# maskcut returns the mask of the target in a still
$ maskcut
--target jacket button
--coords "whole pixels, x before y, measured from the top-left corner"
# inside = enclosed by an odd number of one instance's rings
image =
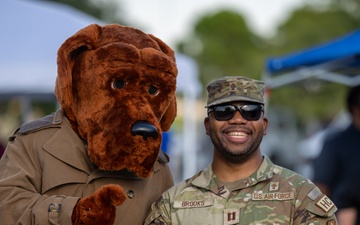
[[[135,194],[133,190],[129,190],[127,193],[128,197],[131,199],[135,197]]]

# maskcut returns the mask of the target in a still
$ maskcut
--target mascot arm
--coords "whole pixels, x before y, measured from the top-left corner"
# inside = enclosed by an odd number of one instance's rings
[[[0,225],[11,224],[22,224],[26,225],[37,224],[71,224],[73,219],[76,224],[86,224],[90,225],[95,224],[112,224],[111,222],[115,217],[114,211],[115,207],[124,201],[125,197],[120,186],[114,185],[103,186],[90,196],[83,198],[59,195],[42,195],[36,190],[41,190],[42,180],[40,170],[39,153],[36,149],[40,149],[45,144],[40,141],[36,142],[39,146],[31,146],[32,139],[27,137],[27,135],[17,136],[13,135],[8,139],[10,140],[6,152],[0,161],[0,221]],[[52,135],[51,129],[45,129],[47,134]],[[92,219],[92,215],[97,214],[96,218],[101,222]],[[62,171],[61,167],[58,171]],[[90,207],[91,211],[87,211]],[[104,222],[109,220],[109,223]]]
[[[100,188],[90,196],[80,199],[75,206],[73,210],[72,219],[72,223],[75,225],[85,224],[88,225],[96,225],[100,224],[105,225],[113,225],[115,220],[116,210],[116,206],[120,205],[124,202],[126,198],[123,193],[123,189],[119,186],[110,184]]]

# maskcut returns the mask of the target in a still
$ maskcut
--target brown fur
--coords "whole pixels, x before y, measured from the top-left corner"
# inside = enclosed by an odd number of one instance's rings
[[[92,196],[85,198],[80,199],[78,203],[75,207],[73,211],[72,217],[72,221],[74,225],[86,224],[87,225],[100,225],[114,224],[115,217],[114,217],[116,210],[116,206],[120,205],[124,202],[126,198],[121,187],[117,185],[107,185],[100,189],[95,192]]]
[[[82,139],[87,142],[89,156],[92,162],[101,169],[114,171],[126,169],[142,177],[150,176],[159,152],[161,141],[161,132],[169,129],[176,115],[176,99],[175,95],[177,70],[175,62],[174,52],[164,43],[159,39],[134,28],[112,24],[102,27],[94,24],[81,30],[64,42],[58,52],[58,76],[56,82],[55,93],[65,114],[69,119],[73,128]],[[158,137],[145,139],[138,135],[134,136],[131,132],[131,127],[138,121],[146,121],[154,125],[159,133]],[[114,80],[123,80],[126,84],[122,89],[113,88]],[[159,87],[159,93],[155,96],[148,93],[149,86]]]

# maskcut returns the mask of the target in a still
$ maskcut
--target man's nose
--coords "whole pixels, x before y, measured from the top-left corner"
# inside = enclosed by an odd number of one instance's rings
[[[241,113],[237,110],[236,111],[232,119],[229,120],[229,123],[243,123],[248,121],[242,117]]]

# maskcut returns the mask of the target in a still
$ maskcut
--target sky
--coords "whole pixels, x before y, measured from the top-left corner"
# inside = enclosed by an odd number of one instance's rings
[[[181,40],[185,36],[190,33],[191,29],[199,17],[212,12],[216,12],[222,9],[232,9],[237,11],[243,15],[252,31],[260,35],[267,36],[272,35],[277,25],[287,18],[290,12],[294,9],[303,5],[304,0],[115,0],[119,2],[121,9],[121,18],[124,18],[130,25],[138,28],[148,33],[152,33],[173,47],[177,40]]]

